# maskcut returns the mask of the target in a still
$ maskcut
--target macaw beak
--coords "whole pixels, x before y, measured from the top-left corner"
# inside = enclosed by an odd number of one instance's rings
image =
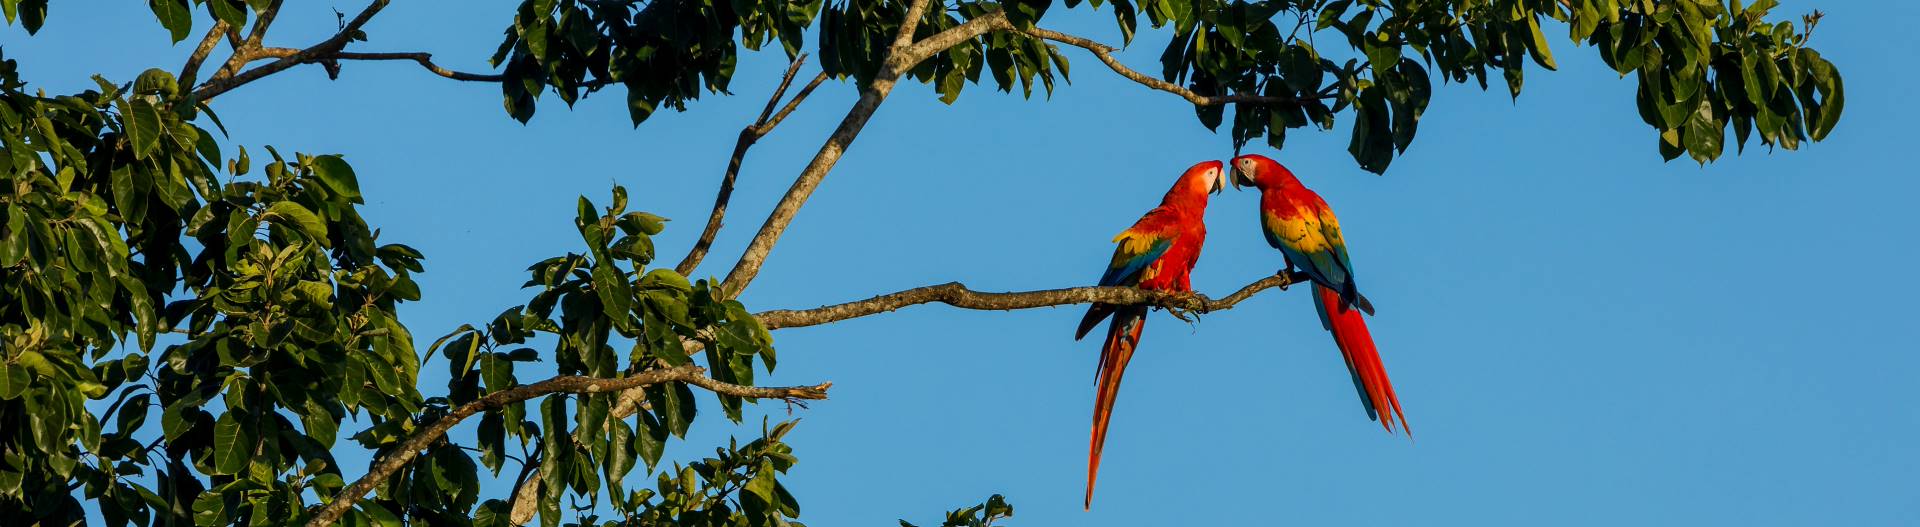
[[[1255,186],[1252,176],[1245,170],[1241,167],[1236,166],[1233,170],[1232,182],[1236,188]]]
[[[1224,189],[1227,183],[1225,180],[1229,177],[1216,177],[1213,183],[1211,191],[1212,194],[1220,194]]]

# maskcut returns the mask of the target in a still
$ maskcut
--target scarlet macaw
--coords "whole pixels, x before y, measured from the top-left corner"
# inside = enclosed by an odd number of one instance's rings
[[[1205,240],[1204,214],[1209,193],[1218,193],[1226,184],[1223,164],[1218,161],[1207,161],[1188,168],[1166,194],[1161,203],[1112,240],[1118,244],[1107,269],[1098,284],[1102,286],[1130,286],[1143,289],[1187,293],[1191,292],[1189,277]],[[1092,426],[1086,506],[1089,510],[1108,423],[1124,370],[1139,341],[1148,306],[1123,306],[1095,303],[1088,310],[1078,327],[1075,337],[1078,341],[1110,314],[1112,321],[1101,354],[1097,376],[1096,401]]]
[[[1289,267],[1297,267],[1313,281],[1313,301],[1324,327],[1331,333],[1346,362],[1368,417],[1378,421],[1391,433],[1396,416],[1403,430],[1411,434],[1394,391],[1361,314],[1373,315],[1373,306],[1356,288],[1351,264],[1338,222],[1330,208],[1320,196],[1303,186],[1290,170],[1268,157],[1250,154],[1234,158],[1234,184],[1252,186],[1261,190],[1260,217],[1262,228],[1269,244],[1281,251]]]

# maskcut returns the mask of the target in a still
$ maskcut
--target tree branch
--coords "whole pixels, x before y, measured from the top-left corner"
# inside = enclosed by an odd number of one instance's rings
[[[1216,301],[1199,294],[1188,295],[1126,287],[1084,287],[1018,292],[981,292],[972,290],[958,282],[916,288],[877,296],[863,300],[804,310],[776,310],[759,313],[755,315],[766,328],[773,329],[813,326],[893,311],[908,306],[938,302],[960,308],[982,310],[1010,310],[1078,304],[1151,305],[1171,310],[1203,314],[1230,309],[1258,292],[1275,287],[1283,289],[1290,285],[1307,281],[1307,276],[1298,272],[1291,271],[1255,281]]]
[[[327,55],[320,60],[332,59],[345,60],[413,60],[429,71],[440,76],[455,80],[478,82],[502,82],[505,76],[497,74],[479,74],[450,70],[435,64],[431,61],[432,54],[424,52],[383,52],[379,53],[347,52],[342,51]]]
[[[256,53],[260,48],[265,34],[276,18],[282,4],[282,0],[273,0],[268,7],[257,16],[247,36],[241,37],[237,28],[229,28],[225,33],[233,52],[226,62],[216,72],[210,80],[220,80],[230,78],[248,63],[269,56]],[[182,83],[188,85],[192,83]]]
[[[1010,29],[1010,26],[1003,11],[995,10],[929,37],[909,47],[905,54],[913,59],[915,63],[937,53],[992,31]]]
[[[763,135],[779,124],[796,109],[798,105],[820,85],[830,77],[823,71],[818,74],[805,86],[783,107],[768,120],[766,120],[761,133]]]
[[[783,196],[720,286],[719,291],[724,298],[736,298],[757,274],[772,248],[799,210],[863,128],[879,105],[890,93],[901,74],[918,64],[924,57],[902,52],[910,48],[912,37],[930,0],[913,0],[877,75],[862,92],[860,98]]]
[[[1241,94],[1213,96],[1202,95],[1175,84],[1132,69],[1118,61],[1112,54],[1117,49],[1089,39],[1037,27],[1026,29],[1016,28],[1002,18],[996,22],[996,30],[1010,31],[1086,49],[1113,71],[1149,88],[1177,95],[1198,106],[1215,106],[1234,103],[1275,104],[1298,104],[1300,99],[1293,97],[1275,97]]]
[[[202,101],[209,100],[234,88],[300,64],[319,61],[326,55],[339,52],[368,21],[388,4],[390,0],[375,0],[344,25],[338,33],[314,45],[278,59],[270,63],[227,77],[216,76],[194,90],[194,94]],[[228,63],[236,69],[257,58],[253,54],[261,48],[250,39],[236,44],[235,57]],[[256,21],[256,29],[264,29]],[[233,66],[236,59],[240,66]]]
[[[715,203],[705,226],[695,244],[675,267],[676,272],[684,276],[690,275],[703,259],[714,242],[720,229],[736,180],[747,150],[767,134],[828,77],[824,71],[819,74],[776,114],[774,112],[807,57],[803,53],[790,63],[774,93],[757,119],[741,131],[725,171]]]
[[[509,404],[555,393],[601,393],[669,382],[683,382],[723,394],[759,399],[812,400],[826,399],[831,382],[812,386],[772,388],[743,386],[724,383],[705,376],[702,368],[690,364],[680,367],[649,371],[618,379],[607,379],[579,376],[560,376],[532,384],[492,393],[458,407],[446,416],[424,427],[398,444],[391,452],[374,463],[368,473],[333,497],[331,501],[317,511],[306,527],[326,527],[336,522],[363,496],[409,463],[434,442],[440,439],[457,423],[480,412],[502,408]]]
[[[243,44],[256,47],[260,45],[266,32],[277,17],[278,12],[282,6],[283,0],[272,0],[267,8],[259,13],[253,26]]]
[[[212,51],[218,44],[221,36],[227,32],[229,25],[223,20],[218,20],[196,47],[176,77],[179,83],[190,86],[194,83],[198,70]]]

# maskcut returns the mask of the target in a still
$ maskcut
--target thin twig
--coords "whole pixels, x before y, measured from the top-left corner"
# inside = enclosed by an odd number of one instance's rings
[[[1230,309],[1240,302],[1263,290],[1304,282],[1307,278],[1302,274],[1292,271],[1255,281],[1220,299],[1214,300],[1198,294],[1182,294],[1125,287],[1084,287],[1018,292],[978,292],[958,282],[922,287],[877,296],[863,300],[803,310],[774,310],[754,315],[769,329],[803,327],[830,323],[892,311],[909,306],[936,302],[967,309],[988,310],[1012,310],[1078,304],[1151,305],[1181,312],[1208,313]]]
[[[277,17],[284,0],[272,0],[267,8],[259,13],[253,26],[243,44],[247,46],[260,46],[266,32]]]
[[[424,52],[385,52],[377,53],[355,52],[343,52],[329,54],[326,58],[344,60],[413,60],[429,71],[440,76],[455,80],[479,82],[500,82],[504,80],[504,75],[494,74],[480,74],[456,71],[439,66],[432,62],[432,54]]]
[[[691,365],[649,371],[618,379],[608,379],[579,376],[560,376],[532,384],[492,393],[458,407],[444,417],[422,428],[395,446],[391,452],[374,463],[368,473],[338,493],[307,522],[306,527],[325,527],[334,524],[360,499],[405,466],[462,420],[484,411],[499,409],[509,404],[555,393],[603,393],[643,386],[671,382],[682,382],[723,394],[757,399],[824,400],[832,383],[798,387],[752,387],[724,383],[705,376],[703,368]]]
[[[792,61],[785,71],[777,88],[756,120],[740,131],[723,177],[713,208],[702,232],[694,245],[674,268],[682,276],[690,275],[703,259],[714,242],[721,227],[738,174],[748,150],[769,132],[828,76],[823,72],[818,75],[779,112],[777,120],[774,113],[806,58],[806,54],[801,54]]]
[[[211,79],[194,90],[196,96],[201,100],[209,100],[234,88],[300,64],[318,61],[326,55],[339,52],[368,21],[388,4],[390,0],[374,0],[364,10],[343,25],[339,32],[319,43],[264,65],[228,77]],[[235,58],[240,60],[242,65],[253,60],[249,54],[258,47],[242,43],[235,51]]]
[[[221,80],[230,78],[248,63],[268,57],[256,53],[260,48],[265,34],[276,18],[282,4],[282,0],[275,0],[257,16],[254,23],[246,37],[240,37],[239,28],[231,28],[225,32],[232,52],[231,56],[215,73],[210,80]]]
[[[1233,103],[1276,104],[1298,104],[1300,99],[1290,96],[1275,97],[1243,94],[1212,96],[1202,95],[1178,85],[1129,68],[1117,60],[1112,53],[1118,49],[1086,38],[1037,27],[1022,29],[1016,28],[1009,23],[1002,21],[997,29],[1016,32],[1039,38],[1086,49],[1111,69],[1122,76],[1153,89],[1177,95],[1198,106],[1214,106]]]
[[[762,125],[762,135],[779,125],[785,118],[795,110],[800,103],[825,81],[829,79],[829,75],[823,71],[819,73],[791,99],[785,106]]]

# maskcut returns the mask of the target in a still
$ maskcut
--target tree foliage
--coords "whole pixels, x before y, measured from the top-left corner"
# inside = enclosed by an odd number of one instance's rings
[[[333,38],[301,51],[260,46],[280,0],[147,0],[147,6],[176,43],[194,34],[197,12],[215,24],[180,75],[156,68],[75,94],[47,96],[20,79],[14,61],[0,60],[0,335],[0,524],[83,523],[88,501],[107,525],[275,525],[340,521],[354,525],[548,525],[788,525],[799,517],[800,505],[780,479],[797,461],[783,439],[794,423],[764,424],[759,438],[698,461],[662,464],[665,443],[684,436],[697,414],[696,388],[713,392],[724,416],[738,423],[747,401],[824,397],[824,387],[756,388],[755,378],[777,366],[773,336],[730,288],[652,265],[665,219],[627,209],[627,191],[616,186],[606,208],[581,197],[574,214],[583,249],[529,266],[529,300],[488,320],[455,328],[420,353],[398,307],[419,299],[423,254],[403,244],[382,242],[361,215],[359,176],[342,155],[266,152],[258,161],[228,137],[206,98],[287,67],[319,62],[337,74],[341,61],[409,59],[454,80],[500,82],[508,115],[525,122],[549,90],[567,104],[602,89],[623,89],[636,127],[661,107],[682,109],[703,95],[726,93],[740,53],[776,44],[791,58],[812,46],[826,78],[848,79],[869,90],[834,140],[843,148],[897,74],[930,84],[945,103],[987,78],[999,91],[1050,94],[1070,71],[1062,46],[1083,47],[1128,78],[1187,99],[1208,129],[1227,124],[1236,147],[1260,138],[1280,149],[1288,131],[1349,121],[1352,155],[1363,168],[1380,173],[1411,144],[1438,78],[1443,83],[1503,84],[1517,98],[1528,66],[1556,68],[1547,34],[1559,20],[1573,43],[1592,47],[1620,76],[1635,76],[1640,117],[1657,130],[1660,155],[1713,161],[1730,127],[1740,149],[1757,129],[1762,144],[1790,149],[1829,135],[1845,105],[1840,74],[1807,43],[1819,14],[1792,23],[1767,21],[1775,2],[1680,0],[1087,0],[1112,13],[1126,43],[1146,24],[1172,34],[1157,81],[1110,61],[1111,47],[1044,30],[1050,0],[918,4],[899,0],[527,0],[517,8],[493,59],[498,75],[450,73],[420,54],[343,53],[386,0],[374,0]],[[944,525],[987,525],[1013,512],[998,496],[948,514]],[[51,11],[46,0],[0,0],[7,21],[37,32]],[[343,434],[380,459],[363,475],[336,462]],[[224,36],[234,56],[196,87],[197,67]],[[423,392],[418,373],[438,356],[449,372],[447,389]],[[960,37],[919,57],[902,57],[894,43],[925,43]],[[514,482],[510,497],[480,496],[482,476]],[[453,423],[478,415],[471,445],[445,435]],[[524,364],[546,361],[559,377],[523,380]],[[778,94],[751,132],[765,135]],[[636,468],[656,485],[629,488]]]
[[[99,88],[69,97],[28,95],[12,61],[0,60],[0,166],[9,182],[0,285],[0,338],[7,342],[0,382],[0,518],[10,524],[78,522],[83,498],[96,502],[107,524],[282,525],[306,520],[311,494],[332,497],[346,484],[333,454],[342,424],[365,426],[350,438],[380,455],[463,404],[520,386],[515,364],[550,359],[562,374],[608,378],[692,363],[681,340],[704,342],[704,361],[717,381],[750,386],[756,366],[774,366],[770,336],[738,301],[716,299],[706,281],[692,282],[668,269],[647,270],[663,218],[626,210],[626,191],[615,187],[612,206],[602,211],[582,197],[576,223],[587,250],[542,261],[529,268],[534,297],[480,328],[462,326],[419,356],[396,307],[421,295],[410,274],[423,271],[420,252],[401,244],[380,244],[356,210],[363,203],[354,169],[338,155],[272,155],[258,167],[243,148],[224,158],[216,135],[191,121],[214,114],[189,102],[168,72],[151,69],[127,85],[98,79]],[[348,520],[382,524],[394,517],[451,525],[503,504],[478,497],[478,469],[503,470],[512,442],[538,447],[519,456],[542,489],[537,502],[546,525],[558,524],[566,495],[584,499],[586,516],[603,495],[630,524],[654,524],[691,514],[718,523],[778,524],[799,510],[777,478],[794,460],[780,439],[792,425],[779,426],[758,441],[662,476],[662,491],[624,493],[623,478],[638,464],[654,469],[669,435],[684,436],[697,410],[687,383],[648,386],[646,411],[628,421],[609,417],[617,392],[548,397],[532,417],[522,400],[484,414],[478,433],[479,462],[462,446],[441,441],[376,489],[376,496]],[[437,352],[444,356],[452,377],[444,396],[426,397],[418,389],[419,370]],[[715,486],[732,481],[748,491],[731,510]],[[721,394],[720,408],[739,421],[743,397]],[[693,503],[694,475],[706,482],[707,506]],[[542,336],[552,336],[548,353],[522,346]],[[96,415],[88,401],[107,402]]]
[[[1702,163],[1719,158],[1729,126],[1740,149],[1757,129],[1761,143],[1793,150],[1803,141],[1823,139],[1834,127],[1844,106],[1843,84],[1834,66],[1806,44],[1819,16],[1810,14],[1799,23],[1766,19],[1778,2],[1609,0],[1113,0],[1107,6],[1127,43],[1138,31],[1141,19],[1173,36],[1160,55],[1161,77],[1201,95],[1254,95],[1278,102],[1235,103],[1229,131],[1236,146],[1262,138],[1275,149],[1283,148],[1287,131],[1309,127],[1329,131],[1343,118],[1352,121],[1349,151],[1362,168],[1381,174],[1412,143],[1437,81],[1445,83],[1503,84],[1513,97],[1520,96],[1527,66],[1556,69],[1548,21],[1562,22],[1569,41],[1593,48],[1619,75],[1635,77],[1641,118],[1657,131],[1660,155],[1669,160],[1685,154]],[[739,51],[778,41],[790,57],[802,49],[800,29],[817,30],[817,53],[827,74],[866,82],[876,74],[906,3],[883,0],[810,1],[794,0],[731,1],[691,0],[624,1],[525,0],[494,60],[505,65],[507,111],[523,122],[532,116],[536,98],[548,87],[569,104],[585,90],[616,84],[624,86],[636,126],[663,104],[678,109],[704,92],[725,92]],[[1042,38],[1018,32],[993,32],[971,38],[914,66],[909,76],[931,85],[949,103],[986,73],[1003,92],[1017,84],[1029,98],[1037,81],[1047,94],[1070,69],[1065,54]],[[1052,2],[964,0],[930,5],[915,33],[923,38],[991,13],[1003,13],[1016,29],[1041,24]],[[1195,106],[1198,122],[1213,130],[1228,122],[1224,103]],[[1081,0],[1064,0],[1064,8],[1077,8]],[[1087,0],[1089,8],[1102,9],[1102,0]]]

